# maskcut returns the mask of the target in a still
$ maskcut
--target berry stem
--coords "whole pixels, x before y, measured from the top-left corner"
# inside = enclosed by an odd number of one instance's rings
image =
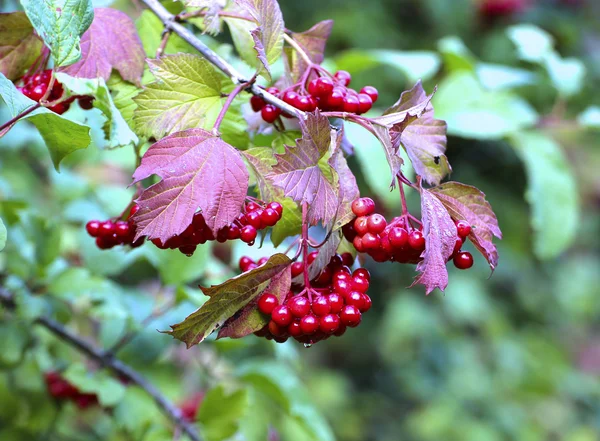
[[[213,129],[214,133],[218,134],[220,126],[228,110],[236,96],[243,90],[250,86],[255,80],[256,76],[247,82],[240,84],[238,84],[228,96],[214,124]]]
[[[404,189],[404,183],[401,179],[400,174],[397,175],[397,176],[399,187],[399,191],[401,200],[402,210],[402,216],[404,216],[409,215]]]
[[[7,129],[8,129],[19,120],[35,110],[41,107],[41,103],[36,103],[36,104],[25,110],[14,117],[5,123],[0,126],[0,137],[3,131]]]

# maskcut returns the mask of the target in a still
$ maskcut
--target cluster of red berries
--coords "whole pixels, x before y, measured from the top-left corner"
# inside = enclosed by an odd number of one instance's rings
[[[257,306],[260,312],[270,317],[269,323],[262,329],[256,332],[255,335],[282,343],[290,337],[308,346],[334,335],[339,336],[343,335],[348,327],[356,327],[361,323],[362,314],[371,309],[371,298],[366,294],[370,283],[370,274],[366,269],[360,268],[352,272],[348,264],[352,265],[353,259],[349,252],[341,256],[336,254],[321,274],[312,282],[313,286],[296,293],[292,289],[281,303],[274,294],[266,292],[259,297]],[[240,265],[241,271],[247,271],[266,262],[266,257],[256,262],[247,257],[241,257]],[[300,261],[301,266],[292,266],[292,275],[297,276],[305,270],[305,265]],[[311,264],[317,256],[317,251],[307,255],[307,265]]]
[[[109,249],[119,245],[128,245],[134,248],[142,245],[144,241],[144,237],[135,241],[136,227],[130,218],[138,211],[139,206],[133,204],[126,221],[122,220],[114,221],[110,219],[105,221],[91,220],[86,225],[86,230],[90,236],[95,237],[97,247],[101,249]]]
[[[39,102],[46,94],[52,78],[52,70],[45,70],[34,75],[22,77],[23,85],[16,88],[26,96],[34,101]],[[72,102],[77,99],[81,109],[88,110],[92,108],[94,98],[90,96],[81,96],[79,97],[73,97],[49,107],[48,109],[58,114],[62,114],[68,110]],[[62,84],[55,79],[52,89],[48,95],[47,101],[51,102],[60,99],[64,92]]]
[[[77,388],[66,380],[60,373],[53,371],[45,372],[45,381],[50,395],[58,400],[65,401],[69,400],[75,403],[78,408],[85,409],[99,404],[99,402],[96,394],[80,392]]]
[[[357,114],[367,113],[378,98],[378,90],[371,86],[365,86],[358,92],[348,87],[352,78],[348,72],[341,70],[336,72],[333,76],[320,76],[310,81],[306,90],[302,84],[297,84],[281,92],[275,87],[267,88],[268,92],[280,98],[290,105],[300,110],[310,112],[314,111],[318,108],[323,111],[338,111]],[[259,96],[253,96],[250,101],[252,109],[256,112],[261,112],[261,117],[265,122],[272,123],[283,113],[280,109],[267,103]],[[285,112],[283,116],[290,117]]]
[[[423,235],[421,226],[413,227],[408,215],[395,217],[389,224],[381,214],[375,213],[375,205],[373,200],[369,198],[359,198],[352,203],[352,211],[357,217],[343,228],[344,235],[348,241],[352,242],[357,252],[368,253],[376,262],[395,261],[401,263],[419,263],[422,259],[421,255],[425,248],[425,239]],[[451,258],[458,269],[469,269],[473,264],[473,258],[470,252],[460,250],[472,228],[466,221],[455,221],[457,229],[456,244]]]
[[[188,398],[184,401],[178,406],[182,416],[186,421],[191,422],[195,422],[198,410],[204,398],[204,392],[197,392]]]
[[[216,240],[221,243],[231,240],[239,239],[253,246],[259,230],[274,226],[282,218],[283,206],[277,202],[264,203],[257,201],[245,203],[245,210],[231,224],[220,229],[215,236],[207,225],[202,213],[196,213],[191,224],[180,234],[168,239],[164,244],[158,239],[152,239],[152,243],[161,249],[178,249],[184,254],[190,256],[195,252],[197,245]]]

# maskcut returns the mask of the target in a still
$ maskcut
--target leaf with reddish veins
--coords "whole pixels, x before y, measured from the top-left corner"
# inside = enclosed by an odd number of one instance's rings
[[[338,137],[336,133],[331,130],[328,119],[318,112],[308,113],[306,121],[300,120],[302,132],[302,138],[296,140],[296,147],[285,146],[285,154],[276,154],[277,164],[272,167],[272,173],[266,177],[276,186],[283,189],[285,195],[300,203],[306,202],[308,206],[308,219],[311,224],[316,224],[319,220],[326,224],[335,217],[339,204],[337,185],[338,181],[337,173],[328,162],[323,163],[322,159],[329,153],[333,137]],[[333,139],[334,144],[337,139]]]
[[[95,8],[94,13],[94,19],[91,25],[81,38],[81,49],[82,55],[80,61],[61,70],[74,77],[85,78],[102,78],[107,82],[114,67],[125,80],[140,85],[144,67],[145,53],[134,23],[128,15],[123,12],[109,8]]]
[[[411,287],[417,284],[425,285],[427,295],[437,287],[443,291],[448,285],[448,275],[446,264],[453,252],[456,241],[457,233],[456,227],[446,208],[436,196],[428,190],[421,188],[421,213],[423,225],[423,233],[426,243],[426,247],[421,256],[423,259],[415,269],[421,273],[415,279]]]
[[[264,265],[233,278],[222,284],[208,288],[202,288],[203,292],[210,298],[202,307],[190,315],[182,322],[171,326],[172,330],[166,332],[175,338],[185,342],[188,348],[201,342],[210,334],[238,312],[265,290],[273,279],[291,265],[291,260],[283,254],[274,254]]]
[[[272,278],[267,288],[233,316],[228,319],[220,329],[217,338],[229,337],[230,338],[240,338],[250,334],[263,328],[270,320],[270,316],[261,313],[257,308],[258,300],[263,293],[269,293],[274,295],[278,300],[280,305],[284,301],[291,288],[291,267],[289,266]]]
[[[396,182],[396,177],[401,170],[404,160],[398,155],[398,149],[393,146],[389,128],[379,125],[367,123],[367,127],[380,142],[384,150],[390,169],[392,177],[390,185],[391,189],[395,188]]]
[[[354,175],[348,165],[341,148],[337,148],[328,162],[337,173],[339,177],[338,196],[339,206],[335,218],[335,224],[332,226],[334,231],[340,228],[352,220],[355,216],[351,209],[351,205],[353,201],[360,197],[360,192]],[[341,141],[342,137],[339,133],[337,138]]]
[[[410,90],[403,92],[398,102],[385,112],[383,116],[374,119],[385,126],[391,124],[390,134],[393,147],[397,150],[400,145],[404,147],[411,161],[416,172],[429,184],[436,185],[452,171],[445,153],[447,140],[446,135],[447,127],[446,123],[433,117],[434,111],[431,101],[432,95],[427,96],[420,81]]]
[[[429,191],[435,195],[447,209],[453,219],[458,220],[464,220],[470,224],[472,228],[469,238],[475,246],[487,260],[493,272],[498,263],[498,255],[497,250],[492,241],[494,236],[500,239],[502,238],[502,234],[499,228],[497,219],[490,204],[485,198],[485,194],[476,188],[471,186],[456,182],[448,182],[439,186],[431,188]]]
[[[326,44],[331,32],[333,25],[333,20],[325,20],[316,24],[308,30],[301,33],[292,33],[292,37],[295,41],[304,51],[313,63],[319,64],[323,63]],[[305,61],[295,50],[292,55],[291,66],[291,71],[293,79],[297,81],[308,66]]]
[[[34,28],[24,12],[15,12],[13,13],[0,13],[0,70],[8,79],[13,80],[21,77],[25,69],[35,62],[41,51],[43,44],[34,32]]]
[[[247,193],[249,174],[239,152],[221,139],[202,129],[189,129],[166,137],[152,145],[144,155],[140,165],[134,173],[134,183],[153,175],[158,175],[162,180],[146,189],[135,202],[141,207],[133,218],[137,226],[137,237],[146,236],[164,241],[185,230],[192,221],[194,213],[200,208],[207,224],[215,234],[219,228],[230,224],[240,212]]]

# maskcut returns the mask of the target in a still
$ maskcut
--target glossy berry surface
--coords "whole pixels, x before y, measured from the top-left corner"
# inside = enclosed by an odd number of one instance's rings
[[[474,262],[473,257],[470,252],[466,251],[461,251],[456,253],[453,259],[453,262],[456,268],[464,270],[472,267]]]
[[[266,314],[271,314],[276,306],[278,306],[278,299],[273,294],[267,293],[263,293],[259,299],[258,304],[258,308],[261,313]]]

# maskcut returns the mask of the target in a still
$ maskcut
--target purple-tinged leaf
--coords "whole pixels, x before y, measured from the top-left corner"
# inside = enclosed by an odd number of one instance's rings
[[[253,270],[246,272],[219,285],[201,289],[210,298],[202,307],[190,315],[182,322],[171,326],[172,330],[166,332],[175,338],[185,342],[188,348],[201,342],[214,331],[220,327],[228,320],[265,290],[274,278],[291,265],[291,260],[283,254],[275,254],[263,265]]]
[[[360,197],[360,192],[354,175],[350,169],[344,156],[342,149],[338,148],[333,154],[329,162],[331,166],[337,173],[339,178],[338,195],[339,206],[335,218],[334,230],[338,229],[352,220],[355,216],[351,209],[351,205],[354,200]],[[340,135],[337,139],[341,139]]]
[[[421,207],[423,227],[423,233],[426,243],[425,249],[421,256],[423,260],[417,265],[416,269],[420,274],[415,279],[411,287],[417,284],[425,285],[427,295],[436,288],[444,291],[448,283],[448,275],[446,264],[453,252],[457,235],[457,229],[451,217],[446,208],[436,196],[428,190],[421,188]]]
[[[329,223],[336,215],[339,206],[338,191],[338,175],[328,162],[328,154],[332,145],[336,148],[338,133],[331,130],[328,119],[317,112],[308,114],[306,121],[300,120],[302,132],[302,138],[296,140],[296,147],[290,147],[286,145],[284,154],[276,154],[277,164],[272,167],[272,173],[267,177],[273,185],[283,189],[285,195],[300,203],[306,202],[308,206],[308,220],[312,225],[321,220],[324,224]]]
[[[271,78],[269,62],[267,58],[266,52],[263,41],[263,33],[261,27],[254,29],[250,32],[254,43],[253,49],[255,50],[257,58],[265,69],[268,74],[269,81]]]
[[[326,20],[318,23],[306,31],[299,33],[293,33],[292,37],[299,46],[301,47],[314,64],[321,64],[324,59],[324,54],[327,41],[331,33],[333,25],[333,20]],[[298,53],[294,51],[291,58],[291,71],[293,79],[297,81],[308,66],[305,61]]]
[[[416,172],[429,184],[436,185],[452,171],[445,154],[447,140],[446,135],[447,127],[446,123],[433,117],[434,111],[431,101],[432,95],[427,96],[420,81],[411,90],[403,92],[398,102],[385,112],[383,116],[374,119],[384,125],[392,124],[390,128],[390,134],[394,150],[402,145],[406,151]]]
[[[0,13],[0,72],[4,74],[8,79],[13,80],[21,77],[25,69],[34,63],[41,51],[43,44],[34,32],[34,28],[24,12],[16,12],[12,13]]]
[[[107,82],[113,69],[116,69],[121,75],[124,80],[140,85],[144,67],[145,53],[133,21],[123,12],[109,8],[96,8],[94,12],[94,19],[91,25],[81,38],[81,49],[82,55],[80,60],[62,71],[74,77],[83,78],[102,78]]]
[[[234,315],[227,320],[220,329],[217,338],[229,337],[230,338],[240,338],[250,334],[263,328],[270,321],[270,317],[262,313],[257,309],[257,305],[260,295],[257,295],[252,301]],[[271,279],[269,284],[263,293],[267,292],[274,295],[278,299],[280,304],[284,301],[291,288],[291,267],[289,266]]]
[[[448,182],[428,190],[435,195],[447,209],[453,219],[458,220],[464,220],[470,224],[472,228],[469,238],[475,246],[487,260],[493,272],[498,263],[498,255],[497,250],[492,241],[494,236],[500,239],[502,238],[502,234],[499,228],[497,219],[490,204],[485,198],[485,194],[476,188],[471,186],[456,182]]]
[[[375,135],[380,142],[384,150],[390,169],[392,177],[390,185],[391,190],[396,186],[396,177],[401,170],[403,164],[403,160],[398,153],[398,149],[393,146],[389,128],[375,124],[373,124],[368,126],[370,131]]]
[[[160,239],[164,242],[169,238],[184,231],[192,221],[194,213],[200,208],[207,224],[215,234],[218,229],[231,223],[240,212],[247,192],[249,175],[240,153],[234,148],[209,132],[202,129],[191,129],[168,136],[153,144],[143,156],[141,164],[134,173],[134,183],[155,174],[162,178],[160,182],[147,188],[136,201],[140,208],[133,218],[138,226],[136,238],[143,236]]]

